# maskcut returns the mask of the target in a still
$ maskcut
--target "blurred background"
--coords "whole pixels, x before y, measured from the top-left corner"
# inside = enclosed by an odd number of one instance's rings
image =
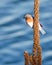
[[[31,15],[35,14],[33,12],[34,5],[33,7],[34,1],[35,0],[0,0],[0,65],[24,65],[24,51],[26,50],[30,53],[28,54],[32,54],[33,42],[33,29],[32,29],[26,24],[24,19],[23,16],[27,13],[31,14]],[[45,28],[46,34],[44,35],[40,34],[40,42],[42,49],[42,65],[52,65],[52,0],[40,0],[40,22],[43,26],[44,30]]]

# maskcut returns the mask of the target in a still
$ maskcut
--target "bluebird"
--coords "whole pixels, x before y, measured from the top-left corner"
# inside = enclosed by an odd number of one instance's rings
[[[33,27],[33,21],[34,17],[29,14],[26,14],[25,17],[26,22],[32,29]],[[44,35],[46,33],[44,29],[41,27],[43,27],[38,21],[39,31]]]

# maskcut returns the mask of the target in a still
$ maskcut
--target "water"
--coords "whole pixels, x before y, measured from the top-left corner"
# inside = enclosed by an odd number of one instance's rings
[[[23,16],[27,13],[31,13],[29,14],[33,15],[33,0],[0,0],[0,65],[24,65],[24,51],[27,50],[30,55],[32,53],[33,41],[33,30],[26,24],[24,18],[23,20]],[[45,28],[46,33],[45,35],[41,35],[40,33],[40,42],[42,49],[42,65],[52,65],[52,0],[41,0],[40,5],[40,22],[42,23],[44,30]]]

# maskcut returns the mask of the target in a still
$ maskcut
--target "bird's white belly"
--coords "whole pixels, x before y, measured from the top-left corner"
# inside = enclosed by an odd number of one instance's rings
[[[33,25],[33,22],[31,22],[29,23],[28,24],[32,29]]]

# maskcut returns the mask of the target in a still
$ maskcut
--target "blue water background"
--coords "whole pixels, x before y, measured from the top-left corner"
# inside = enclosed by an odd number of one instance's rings
[[[24,65],[24,51],[27,50],[29,54],[32,54],[33,42],[33,29],[32,29],[26,24],[24,18],[23,20],[23,16],[27,13],[31,13],[29,14],[33,15],[33,6],[34,8],[33,4],[34,0],[0,0],[0,65]],[[45,28],[46,34],[44,35],[40,34],[40,42],[42,49],[42,65],[52,65],[52,0],[40,0],[40,21],[43,26],[44,30]]]

